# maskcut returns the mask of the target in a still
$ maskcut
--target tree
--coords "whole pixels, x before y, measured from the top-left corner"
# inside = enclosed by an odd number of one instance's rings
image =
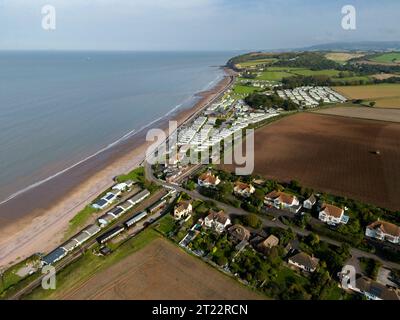
[[[252,212],[244,217],[243,221],[246,225],[251,227],[257,229],[261,227],[262,223],[258,216]]]

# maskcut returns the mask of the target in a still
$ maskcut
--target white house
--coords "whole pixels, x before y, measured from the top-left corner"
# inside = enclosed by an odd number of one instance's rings
[[[296,196],[287,193],[276,191],[272,191],[265,196],[264,202],[265,204],[274,206],[276,208],[280,209],[284,209],[297,213],[301,208],[300,202]]]
[[[219,177],[214,175],[210,172],[206,172],[199,176],[198,181],[198,185],[204,187],[213,187],[217,186],[220,182],[220,181]]]
[[[324,203],[322,206],[321,210],[319,213],[319,220],[320,220],[330,225],[336,225],[341,223],[345,224],[348,222],[349,218],[348,216],[344,215],[344,209],[338,207],[333,205]]]
[[[129,189],[134,183],[133,181],[129,180],[121,183],[119,183],[117,184],[112,187],[112,190],[116,190],[122,192],[123,192]]]
[[[303,202],[303,207],[307,209],[312,209],[312,207],[316,204],[317,200],[315,196],[313,195],[310,196],[310,197]]]
[[[244,183],[239,181],[235,183],[234,188],[234,193],[240,196],[245,197],[249,197],[255,192],[255,188],[250,184]]]
[[[192,206],[190,202],[188,201],[182,201],[176,205],[174,209],[174,215],[175,219],[181,219],[188,216],[188,215],[192,213]]]
[[[309,272],[314,272],[317,268],[320,260],[307,254],[303,252],[301,252],[296,254],[288,259],[288,263],[293,265],[299,268]]]
[[[362,276],[360,276],[356,279],[354,287],[351,283],[348,283],[348,289],[352,290],[365,296],[369,300],[400,300],[400,298],[396,290],[389,288],[384,285],[377,282],[369,278]]]
[[[374,238],[379,240],[386,241],[384,240],[391,242],[391,243],[400,244],[400,227],[394,224],[384,221],[379,220],[374,222],[367,226],[365,234],[366,234],[366,236]]]
[[[231,220],[227,214],[225,214],[222,210],[218,212],[211,211],[209,215],[205,218],[204,223],[206,227],[211,228],[220,233],[222,233],[225,229],[225,228],[231,224]]]

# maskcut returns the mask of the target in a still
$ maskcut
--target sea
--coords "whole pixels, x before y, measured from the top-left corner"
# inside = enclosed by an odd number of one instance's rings
[[[172,113],[192,106],[196,100],[195,93],[209,89],[224,76],[221,67],[236,53],[230,52],[62,52],[58,51],[22,52],[0,52],[0,219],[2,213],[1,206],[44,182],[84,161],[89,161],[94,156],[137,134],[153,123]]]

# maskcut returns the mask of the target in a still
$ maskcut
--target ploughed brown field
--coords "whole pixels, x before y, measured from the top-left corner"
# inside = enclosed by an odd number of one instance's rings
[[[396,210],[400,209],[400,124],[396,123],[309,113],[299,113],[285,118],[259,129],[255,133],[255,172],[266,177],[282,181],[298,180],[303,186],[310,187],[317,191],[322,191],[344,196],[391,209]],[[224,165],[223,168],[232,172],[234,165]],[[378,149],[381,154],[375,154]]]
[[[152,299],[194,299],[205,300],[228,299],[263,299],[263,297],[239,284],[236,280],[229,278],[202,261],[184,252],[164,239],[156,239],[144,248],[105,270],[96,274],[84,283],[66,292],[60,298],[65,299],[135,299],[143,300]]]

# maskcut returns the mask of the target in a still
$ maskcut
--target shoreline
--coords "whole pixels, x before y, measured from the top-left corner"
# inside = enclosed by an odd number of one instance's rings
[[[168,132],[168,121],[175,120],[179,126],[188,121],[206,107],[226,90],[232,82],[235,72],[224,66],[222,78],[210,88],[205,91],[196,93],[192,96],[198,98],[191,107],[173,112],[165,118],[159,120],[144,128],[133,136],[105,151],[50,180],[14,198],[2,205],[3,209],[12,212],[18,212],[19,217],[14,221],[0,227],[1,232],[0,239],[0,266],[7,266],[15,263],[35,253],[48,251],[59,245],[63,240],[64,234],[68,229],[70,220],[82,209],[107,188],[114,184],[113,177],[128,172],[139,166],[144,161],[146,148],[155,142],[147,142],[145,138],[147,129],[158,128]]]

